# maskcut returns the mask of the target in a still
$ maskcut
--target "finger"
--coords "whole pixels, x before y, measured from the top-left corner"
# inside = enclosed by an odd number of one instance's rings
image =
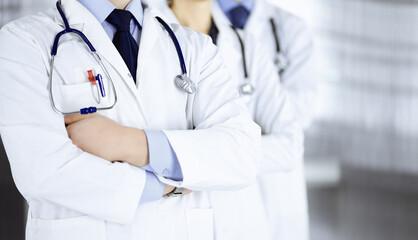
[[[182,194],[185,195],[192,193],[193,191],[186,189],[185,188]]]
[[[73,114],[65,116],[65,123],[66,125],[70,125],[74,123],[78,122],[87,118],[94,116],[94,114],[80,115],[82,114]]]

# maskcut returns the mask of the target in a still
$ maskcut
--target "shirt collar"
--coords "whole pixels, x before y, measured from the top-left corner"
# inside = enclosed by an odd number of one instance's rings
[[[243,0],[240,2],[236,0],[217,0],[218,3],[220,7],[225,13],[229,13],[229,11],[236,7],[240,5],[242,5],[250,12],[252,11],[255,5],[255,0]]]
[[[141,26],[143,25],[144,11],[142,5],[141,0],[132,0],[129,4],[125,10],[126,10],[130,11],[133,15],[134,17],[140,25]]]
[[[108,0],[77,0],[85,7],[97,18],[100,23],[102,23],[106,21],[106,19],[115,8],[115,6]],[[125,10],[126,10],[130,11],[138,23],[142,26],[144,13],[143,12],[143,8],[141,2],[141,0],[132,0],[126,8]]]

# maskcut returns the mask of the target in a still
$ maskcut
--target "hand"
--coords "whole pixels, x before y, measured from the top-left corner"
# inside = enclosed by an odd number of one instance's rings
[[[164,188],[164,191],[163,196],[174,191],[175,187],[171,186],[166,184]],[[182,195],[187,195],[193,192],[193,191],[186,189],[185,188]]]
[[[175,187],[174,187],[170,185],[165,184],[163,195],[164,196],[172,192],[173,190],[174,192]]]
[[[182,196],[183,195],[187,195],[193,192],[194,191],[192,191],[188,189],[184,189]]]
[[[145,132],[141,130],[122,126],[110,119],[98,114],[91,114],[87,115],[73,114],[65,117],[65,122],[67,125],[67,131],[70,138],[74,144],[84,151],[112,162],[115,161],[120,161],[129,163],[135,166],[143,167],[149,163],[148,148]]]

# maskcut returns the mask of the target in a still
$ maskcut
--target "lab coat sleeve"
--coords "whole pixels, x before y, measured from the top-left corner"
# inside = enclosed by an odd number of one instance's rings
[[[196,64],[201,64],[197,89],[193,102],[193,123],[196,129],[187,131],[165,131],[168,138],[178,158],[184,178],[181,186],[195,191],[204,190],[230,190],[242,188],[250,184],[256,178],[260,149],[260,129],[253,121],[244,103],[239,100],[239,95],[221,58],[216,47],[212,43],[210,37],[205,37],[204,49]]]
[[[289,62],[287,69],[282,73],[281,80],[290,100],[294,106],[296,115],[305,130],[311,124],[315,108],[316,93],[317,75],[315,65],[313,38],[305,22],[295,16],[291,16],[284,24],[282,31],[286,34],[286,41],[282,41],[284,45],[283,50]]]
[[[35,200],[50,202],[71,210],[100,219],[122,224],[131,222],[136,212],[146,179],[145,170],[126,164],[112,163],[84,152],[75,146],[69,138],[65,126],[63,116],[54,112],[49,99],[47,67],[37,44],[26,31],[18,29],[5,27],[0,32],[0,132],[10,163],[15,182],[19,190],[28,201]]]
[[[283,87],[280,83],[278,75],[275,71],[276,69],[271,61],[264,56],[267,54],[255,54],[254,62],[252,72],[255,73],[256,83],[254,112],[254,119],[261,127],[263,134],[261,139],[262,155],[259,172],[262,175],[275,172],[287,171],[291,170],[301,161],[303,153],[303,136],[302,129],[294,112],[294,108],[290,101],[288,95]],[[256,53],[262,53],[261,48]]]

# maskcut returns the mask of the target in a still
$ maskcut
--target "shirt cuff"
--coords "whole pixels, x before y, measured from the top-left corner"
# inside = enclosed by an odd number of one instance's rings
[[[145,184],[139,204],[140,203],[141,204],[154,201],[157,201],[161,199],[163,195],[165,185],[161,182],[159,180],[152,172],[146,171],[146,180]]]
[[[183,176],[179,162],[177,157],[174,151],[165,134],[161,131],[145,130],[146,136],[147,136],[149,156],[149,165],[145,166],[143,169],[154,172],[156,175],[161,176],[165,178],[177,181],[183,181]]]

